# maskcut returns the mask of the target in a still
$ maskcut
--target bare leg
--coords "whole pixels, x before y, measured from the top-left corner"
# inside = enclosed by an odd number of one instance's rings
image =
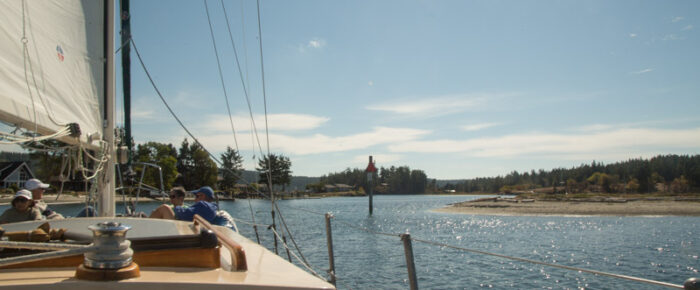
[[[168,219],[175,219],[175,214],[172,208],[164,204],[160,206],[153,211],[149,217],[151,218]]]

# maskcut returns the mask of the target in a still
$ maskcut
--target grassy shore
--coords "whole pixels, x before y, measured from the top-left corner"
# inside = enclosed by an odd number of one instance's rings
[[[435,211],[442,212],[483,215],[546,215],[569,216],[700,216],[700,195],[696,194],[680,196],[646,195],[604,196],[591,194],[573,196],[557,195],[534,195],[510,199],[496,198],[486,198],[452,204]]]

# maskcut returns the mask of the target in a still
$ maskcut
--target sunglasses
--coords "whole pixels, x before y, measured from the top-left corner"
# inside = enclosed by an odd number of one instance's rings
[[[169,198],[172,199],[178,197],[175,195],[169,195]]]
[[[29,200],[25,198],[18,198],[17,197],[16,202],[28,202]]]

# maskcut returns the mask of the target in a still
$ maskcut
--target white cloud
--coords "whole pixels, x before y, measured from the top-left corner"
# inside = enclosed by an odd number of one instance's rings
[[[675,23],[683,20],[684,18],[685,17],[678,16],[676,17],[674,17],[671,21]]]
[[[373,81],[369,81],[368,84],[369,86],[373,86],[374,84],[374,82]]]
[[[633,38],[637,37],[637,34],[633,33],[630,33],[629,36],[631,38]]]
[[[330,118],[303,114],[270,114],[268,117],[268,129],[275,131],[294,131],[314,129],[320,126]],[[203,125],[205,130],[220,132],[231,132],[231,127],[228,115],[210,115],[207,120]],[[249,115],[245,114],[233,115],[233,122],[237,132],[247,132],[251,131],[252,126]],[[265,119],[264,115],[254,115],[255,125],[259,132],[264,132],[265,124]]]
[[[345,136],[334,137],[322,134],[317,134],[299,137],[280,134],[270,134],[270,143],[272,151],[279,151],[289,154],[295,154],[299,155],[338,152],[368,148],[372,146],[385,144],[400,143],[416,140],[421,137],[429,133],[430,131],[404,128],[375,127],[372,131],[368,132]],[[223,151],[226,146],[230,146],[233,142],[231,134],[223,133],[217,133],[198,137],[200,140],[210,150],[215,151]],[[257,152],[257,144],[254,149],[250,141],[243,142],[239,141],[240,150],[248,150],[255,149]],[[266,145],[265,135],[260,133],[260,142]],[[246,137],[247,141],[251,137]]]
[[[307,47],[316,49],[325,47],[326,43],[326,41],[322,39],[316,38],[314,38],[308,42]]]
[[[432,97],[425,97],[420,99],[404,100],[397,100],[371,105],[365,108],[369,110],[384,111],[402,115],[413,116],[417,115],[426,116],[442,116],[467,111],[472,111],[483,108],[488,101],[507,96],[495,94],[487,95],[465,94],[463,95],[451,95]]]
[[[664,41],[670,41],[683,40],[687,39],[685,37],[676,35],[674,34],[667,34],[669,35],[665,35],[662,39]]]
[[[688,25],[684,27],[680,30],[684,31],[689,30],[691,30],[695,27],[692,25]]]
[[[631,152],[638,154],[659,154],[656,148],[662,148],[666,152],[671,149],[700,147],[700,128],[693,129],[618,129],[601,132],[584,134],[558,134],[538,133],[509,135],[492,138],[479,138],[464,140],[411,141],[388,146],[391,152],[402,153],[458,153],[475,157],[499,157],[510,158],[522,156],[545,155],[550,156],[555,155],[564,158],[575,159],[582,155],[610,154],[621,157],[622,159],[630,157]]]
[[[592,131],[600,131],[607,130],[613,128],[613,126],[612,125],[604,124],[591,124],[593,125],[588,125],[580,127],[575,130],[580,131],[588,132]]]
[[[501,124],[499,123],[478,123],[480,124],[475,124],[465,125],[461,127],[463,130],[468,131],[476,131],[491,127],[496,126]]]
[[[642,74],[646,73],[651,72],[654,70],[650,68],[646,68],[648,69],[644,69],[639,71],[634,71],[630,73],[634,74]]]
[[[131,117],[134,119],[145,119],[147,120],[154,119],[154,111],[152,110],[137,110],[131,112]]]

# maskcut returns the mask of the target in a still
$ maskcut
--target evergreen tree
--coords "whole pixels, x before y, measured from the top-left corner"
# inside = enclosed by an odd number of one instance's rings
[[[167,144],[155,142],[149,142],[138,145],[133,157],[134,161],[138,162],[153,163],[161,167],[163,185],[165,189],[172,187],[178,173],[176,165],[177,161],[177,151],[171,144]],[[154,186],[158,186],[160,183],[160,176],[157,170],[147,168],[144,177],[144,183]],[[140,176],[145,167],[135,166],[136,176]]]
[[[177,160],[177,169],[180,174],[179,179],[175,181],[180,185],[188,189],[195,189],[204,186],[215,186],[217,178],[217,169],[216,165],[207,152],[197,143],[188,144],[189,143],[186,137],[181,144]]]
[[[222,169],[222,179],[219,183],[219,188],[223,190],[231,190],[235,185],[239,179],[241,173],[243,169],[242,164],[243,160],[238,151],[233,149],[229,146],[227,146],[226,151],[221,154]]]
[[[268,185],[268,172],[271,176],[270,180],[272,185],[281,185],[284,191],[286,186],[291,182],[291,162],[287,156],[271,154],[259,160],[257,170],[260,172],[259,177],[259,182]],[[270,172],[269,168],[273,169]]]

